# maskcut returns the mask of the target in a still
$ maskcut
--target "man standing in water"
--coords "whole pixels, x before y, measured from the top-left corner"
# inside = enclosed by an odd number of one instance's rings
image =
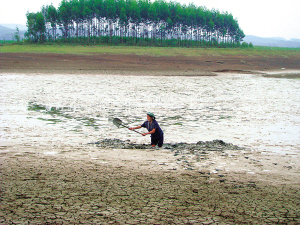
[[[135,127],[130,127],[129,130],[140,129],[141,127],[145,127],[149,132],[141,134],[144,136],[148,135],[146,134],[151,134],[151,143],[152,147],[155,147],[157,145],[161,148],[163,144],[164,139],[164,135],[162,130],[155,119],[155,117],[153,113],[149,112],[147,114],[147,121],[145,121],[142,125]]]

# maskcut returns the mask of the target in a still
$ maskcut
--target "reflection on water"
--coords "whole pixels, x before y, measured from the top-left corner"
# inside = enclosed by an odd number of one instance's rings
[[[0,122],[1,146],[9,146],[26,145],[38,148],[42,146],[49,151],[59,145],[75,146],[96,141],[103,138],[118,138],[124,140],[129,139],[133,142],[140,143],[149,143],[149,137],[143,137],[125,128],[116,128],[112,123],[112,119],[117,117],[130,126],[140,125],[146,118],[146,111],[154,112],[165,134],[165,142],[186,142],[209,141],[218,139],[242,146],[248,146],[254,149],[285,153],[299,153],[300,139],[300,80],[266,78],[250,75],[234,75],[226,74],[216,77],[173,77],[98,75],[20,75],[2,74],[0,78],[1,82]]]

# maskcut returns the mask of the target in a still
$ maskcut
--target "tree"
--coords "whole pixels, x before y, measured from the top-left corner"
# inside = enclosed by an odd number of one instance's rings
[[[200,42],[201,40],[202,33],[205,27],[206,22],[205,13],[205,9],[201,7],[198,7],[197,11],[196,12],[196,16],[197,32],[197,37],[201,36],[200,37]]]
[[[87,25],[87,30],[88,44],[90,41],[92,31],[92,27],[93,27],[92,21],[95,16],[94,6],[93,3],[95,3],[91,0],[87,1],[85,1],[84,4],[83,13],[83,17]]]
[[[185,24],[188,28],[188,29],[190,32],[191,36],[191,40],[193,40],[193,31],[196,27],[196,6],[193,4],[189,4],[189,5],[186,9],[186,16],[187,20],[186,20]]]
[[[174,1],[168,2],[164,0],[62,0],[57,10],[53,5],[42,7],[41,12],[37,13],[26,13],[28,30],[26,34],[29,39],[33,41],[42,41],[46,34],[51,40],[50,29],[52,29],[52,38],[56,38],[56,30],[58,26],[62,33],[62,38],[79,42],[83,38],[87,37],[89,42],[98,35],[99,41],[104,38],[106,42],[112,43],[113,34],[121,37],[114,40],[123,43],[123,36],[133,37],[136,44],[145,40],[145,37],[151,37],[151,44],[160,45],[164,42],[174,45],[175,41],[171,39],[178,39],[177,45],[182,45],[182,41],[187,46],[195,45],[218,44],[221,42],[231,43],[232,46],[241,42],[245,35],[241,29],[236,19],[230,14],[221,12],[215,9],[209,10],[203,7],[198,7],[193,4],[185,5]],[[46,33],[45,28],[50,28]]]
[[[26,14],[27,18],[27,31],[25,34],[26,37],[34,42],[43,41],[44,41],[45,35],[44,36],[46,28],[45,25],[45,21],[44,17],[41,12],[35,13],[29,13],[29,12]]]
[[[95,0],[94,4],[95,10],[94,8],[95,12],[95,16],[98,21],[98,28],[97,33],[98,31],[99,43],[101,39],[102,26],[101,28],[102,24],[102,21],[104,16],[104,12],[105,13],[103,0]]]
[[[128,4],[127,9],[128,14],[129,22],[133,24],[132,28],[134,31],[134,39],[135,37],[137,42],[138,31],[139,29],[139,24],[141,21],[141,13],[140,8],[136,0],[128,0],[127,3]]]
[[[44,41],[45,37],[46,26],[45,25],[45,19],[41,12],[38,12],[36,15],[36,23],[35,30],[38,36],[40,41]]]
[[[59,20],[62,25],[62,29],[63,35],[65,39],[69,36],[69,25],[71,24],[72,20],[72,7],[71,2],[64,0],[60,3],[60,5],[58,10]]]
[[[107,1],[106,16],[109,22],[109,30],[110,42],[112,42],[113,28],[113,23],[116,18],[116,5],[114,4],[114,0],[105,0]]]
[[[20,34],[19,29],[20,28],[16,27],[16,32],[14,34],[14,38],[19,44],[20,40]]]
[[[47,16],[46,20],[50,22],[52,30],[52,36],[55,41],[56,37],[56,30],[58,17],[56,8],[51,4],[52,5],[49,5],[47,12]]]
[[[140,12],[141,22],[143,26],[143,35],[144,39],[146,34],[147,39],[149,34],[148,27],[150,23],[149,13],[149,9],[151,2],[148,0],[139,0],[138,5],[140,9]]]
[[[128,24],[128,20],[126,15],[126,11],[124,7],[122,7],[120,12],[120,16],[119,23],[121,27],[122,32],[124,29],[125,27],[125,36],[126,34],[126,28]],[[121,43],[123,43],[123,33],[121,32],[120,34],[121,38]],[[126,36],[125,37],[126,39]]]
[[[152,26],[152,40],[156,38],[156,33],[157,25],[159,21],[158,14],[158,2],[156,1],[150,5],[149,12],[149,18],[151,22]]]
[[[36,35],[37,35],[35,31],[35,23],[36,17],[35,13],[30,13],[28,11],[26,15],[27,19],[27,30],[25,34],[25,38],[26,37],[30,40],[34,42],[36,42]]]

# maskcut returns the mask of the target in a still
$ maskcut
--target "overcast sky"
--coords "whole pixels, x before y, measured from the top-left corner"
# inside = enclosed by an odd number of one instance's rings
[[[246,35],[253,35],[261,37],[282,37],[287,39],[294,38],[300,39],[300,0],[253,0],[249,1],[233,0],[176,0],[182,4],[188,4],[192,2],[198,6],[204,6],[209,9],[215,8],[222,12],[222,11],[232,13],[233,17],[237,19],[241,28]],[[40,10],[41,6],[53,3],[56,8],[62,0],[8,0],[6,1],[2,1],[0,9],[0,24],[22,24],[26,25],[26,12],[36,12]]]

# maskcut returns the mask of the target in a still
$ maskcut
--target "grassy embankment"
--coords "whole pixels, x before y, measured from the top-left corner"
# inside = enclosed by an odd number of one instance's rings
[[[17,45],[8,44],[0,46],[0,53],[39,53],[74,54],[81,54],[85,55],[94,54],[132,54],[136,55],[161,56],[180,56],[180,55],[190,57],[196,56],[211,55],[216,56],[227,55],[236,56],[240,55],[245,56],[263,56],[261,57],[278,56],[286,57],[299,56],[300,54],[300,48],[286,48],[264,47],[260,47],[256,46],[253,48],[190,48],[168,47],[146,47],[124,46],[117,46],[95,45],[91,46],[73,45],[42,45],[38,44],[24,45]]]

